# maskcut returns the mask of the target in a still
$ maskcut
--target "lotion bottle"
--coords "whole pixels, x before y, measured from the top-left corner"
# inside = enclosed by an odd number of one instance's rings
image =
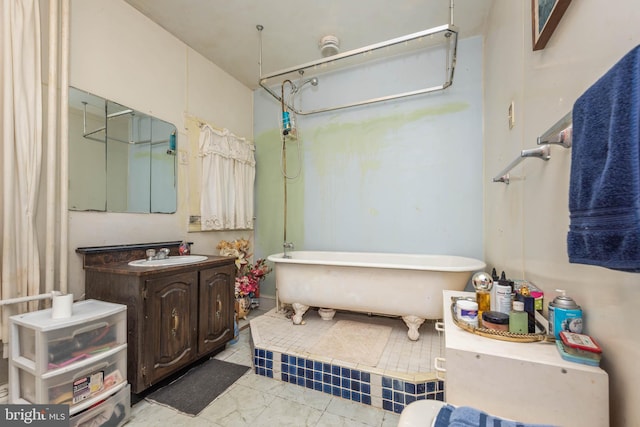
[[[524,303],[520,301],[514,301],[512,310],[509,314],[509,332],[514,333],[519,333],[524,334],[528,333],[528,314],[524,310]]]

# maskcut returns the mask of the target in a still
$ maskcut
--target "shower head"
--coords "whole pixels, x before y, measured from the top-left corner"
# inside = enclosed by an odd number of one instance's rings
[[[317,77],[313,77],[306,80],[305,80],[297,86],[294,86],[293,89],[292,94],[294,94],[298,92],[302,87],[308,83],[311,83],[312,86],[317,86],[318,84],[318,79]]]

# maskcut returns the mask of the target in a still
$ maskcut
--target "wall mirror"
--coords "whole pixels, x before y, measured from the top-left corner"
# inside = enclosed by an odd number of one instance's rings
[[[70,87],[69,92],[69,210],[144,213],[175,213],[177,204],[176,183],[176,127],[172,124],[84,91]]]

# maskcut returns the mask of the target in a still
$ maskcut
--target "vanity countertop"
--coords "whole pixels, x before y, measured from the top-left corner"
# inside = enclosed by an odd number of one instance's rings
[[[85,265],[84,270],[89,271],[137,276],[142,276],[154,274],[161,272],[170,274],[193,270],[196,268],[200,270],[204,269],[217,267],[234,263],[236,258],[232,257],[210,255],[206,255],[207,259],[199,262],[179,265],[146,267],[134,266],[129,265],[129,260],[116,262],[91,265]]]

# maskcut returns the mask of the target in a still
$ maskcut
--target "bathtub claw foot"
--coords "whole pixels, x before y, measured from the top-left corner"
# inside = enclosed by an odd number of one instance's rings
[[[306,311],[308,310],[309,306],[298,303],[293,303],[292,306],[295,312],[293,316],[292,317],[293,324],[298,325],[304,324],[305,323],[301,320]]]
[[[418,330],[421,325],[425,319],[415,316],[412,315],[408,316],[403,316],[402,318],[405,323],[409,329],[408,330],[408,335],[409,339],[413,341],[417,341],[419,337],[419,333]]]
[[[335,315],[336,311],[336,310],[325,308],[318,308],[318,313],[323,320],[328,320],[326,321],[332,320]]]

